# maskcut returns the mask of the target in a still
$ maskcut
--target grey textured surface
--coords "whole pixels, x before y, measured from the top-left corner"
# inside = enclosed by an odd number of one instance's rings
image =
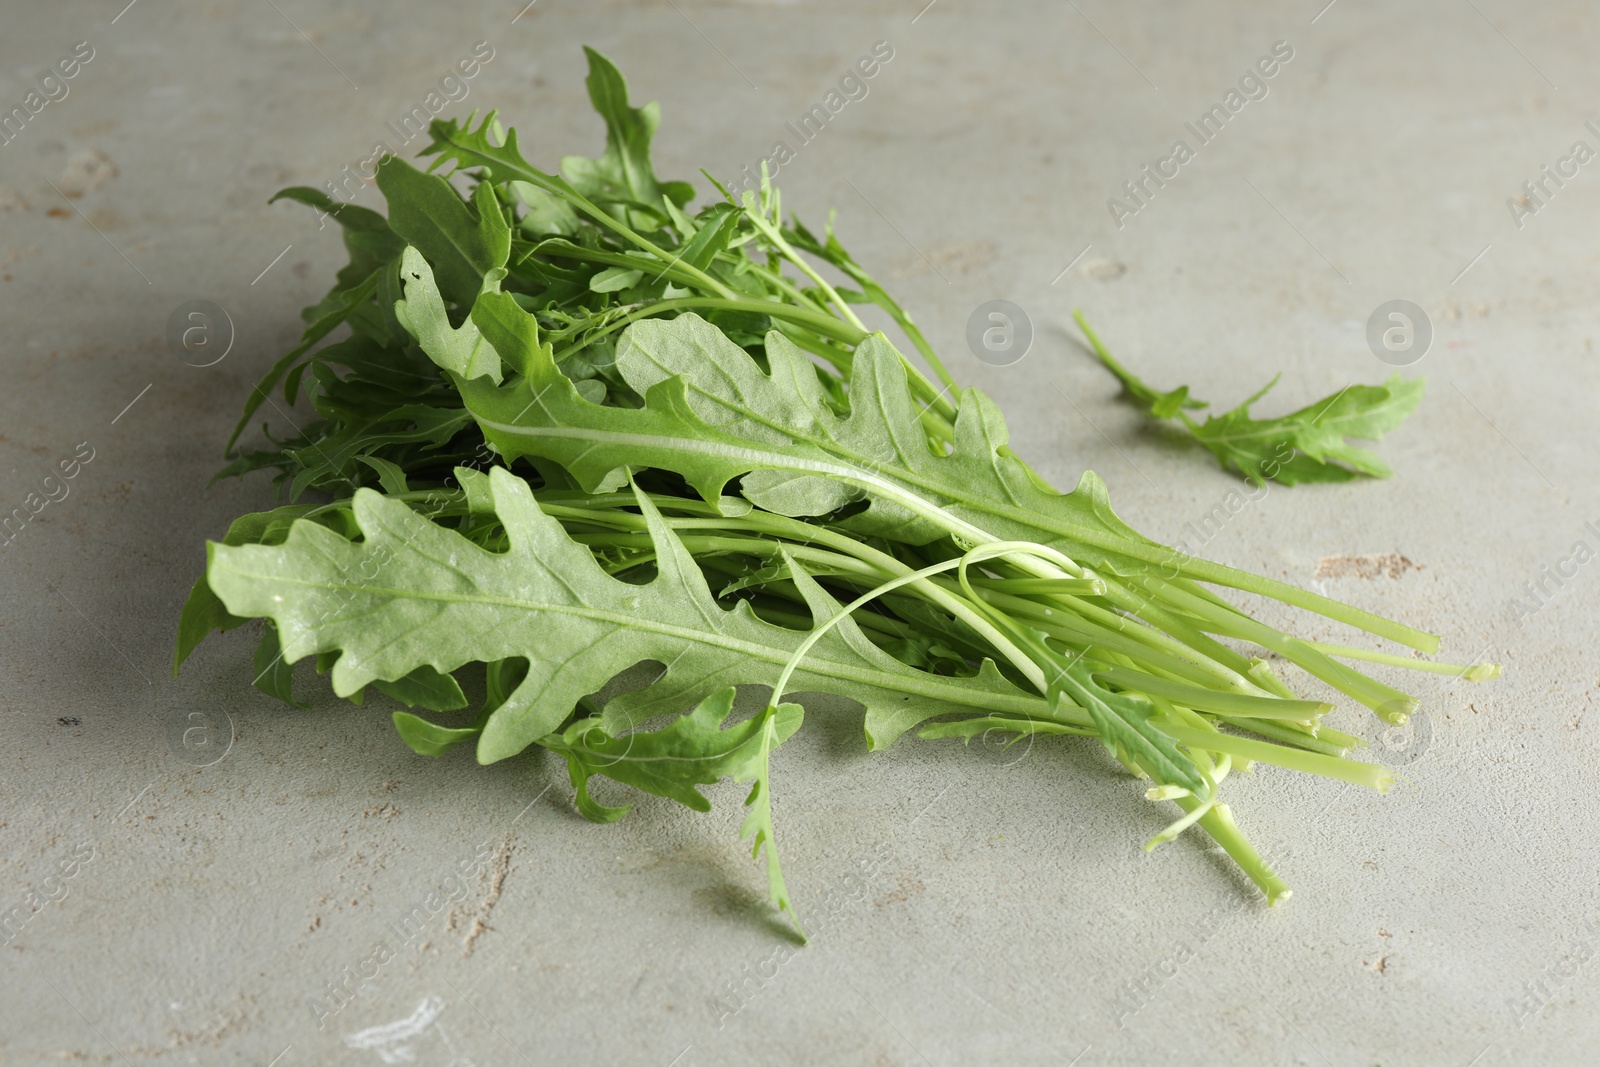
[[[0,5],[0,108],[17,106],[43,69],[87,39],[95,56],[0,154],[0,305],[5,329],[0,511],[21,505],[82,441],[94,457],[1,554],[0,910],[16,908],[0,963],[0,1062],[237,1064],[557,1064],[911,1063],[1582,1064],[1600,1039],[1595,819],[1598,567],[1586,565],[1520,623],[1509,603],[1600,523],[1595,442],[1599,177],[1588,164],[1519,228],[1506,201],[1591,131],[1597,15],[1583,3],[1207,3],[857,3],[537,3],[397,3],[56,3]],[[1510,665],[1497,683],[1405,678],[1425,702],[1429,732],[1379,743],[1407,780],[1387,798],[1272,769],[1230,783],[1235,814],[1298,891],[1269,913],[1197,838],[1145,855],[1138,845],[1168,817],[1088,744],[1040,744],[1015,761],[915,739],[868,758],[848,707],[822,705],[777,764],[777,813],[792,890],[818,936],[796,952],[765,912],[761,871],[736,844],[739,790],[720,788],[708,817],[645,799],[622,824],[596,828],[569,811],[560,770],[534,756],[480,769],[466,752],[428,762],[397,741],[383,705],[287,710],[249,688],[249,633],[209,641],[177,680],[167,677],[174,621],[207,537],[270,500],[264,481],[206,486],[246,387],[297,334],[297,310],[322,293],[341,250],[305,209],[264,203],[280,185],[333,180],[481,39],[496,50],[462,107],[500,106],[536,160],[597,147],[602,134],[582,95],[582,42],[612,55],[641,99],[660,99],[659,172],[729,174],[754,161],[877,40],[892,42],[894,60],[780,175],[788,204],[815,221],[837,204],[846,241],[896,291],[963,377],[999,398],[1021,453],[1060,484],[1097,469],[1126,520],[1153,536],[1178,540],[1240,484],[1142,429],[1068,331],[1076,306],[1147,376],[1229,404],[1283,370],[1269,413],[1387,373],[1362,340],[1371,309],[1398,296],[1426,307],[1436,328],[1423,410],[1381,447],[1395,479],[1270,491],[1193,548],[1442,633],[1446,659],[1485,653]],[[1280,39],[1295,55],[1214,142],[1119,230],[1105,202]],[[177,362],[161,340],[170,309],[194,297],[219,301],[238,329],[228,358],[204,370]],[[967,313],[998,296],[1030,311],[1038,339],[1015,367],[987,367],[963,351]],[[1320,558],[1394,552],[1421,565],[1397,578],[1316,578]],[[387,938],[397,954],[331,1017],[310,1006]],[[190,766],[171,736],[190,722],[209,722],[232,747],[214,766]],[[491,866],[456,889],[450,871],[485,846]],[[427,921],[409,944],[390,931],[419,906]],[[1378,734],[1352,709],[1338,723]]]

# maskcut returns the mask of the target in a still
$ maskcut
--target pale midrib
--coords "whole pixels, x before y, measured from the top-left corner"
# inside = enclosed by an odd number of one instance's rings
[[[680,628],[629,614],[570,605],[554,605],[491,595],[441,595],[414,590],[288,578],[275,574],[252,574],[230,567],[234,574],[253,582],[286,584],[330,592],[343,591],[400,600],[427,601],[451,604],[478,604],[518,610],[531,616],[547,613],[598,621],[627,630],[642,631],[734,652],[781,667],[788,662],[790,652],[701,630]],[[932,681],[933,676],[890,674],[870,668],[857,668],[812,654],[801,665],[798,672],[872,686],[879,690],[907,693],[990,711],[991,705],[1028,714],[1041,713],[1048,718],[1048,703],[1042,698],[974,690]]]

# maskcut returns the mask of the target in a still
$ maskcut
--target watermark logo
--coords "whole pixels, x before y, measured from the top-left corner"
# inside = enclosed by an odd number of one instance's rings
[[[999,367],[1009,366],[1018,362],[1026,355],[1033,341],[1034,331],[1030,317],[1016,304],[1006,300],[998,299],[985,302],[974,309],[967,322],[965,334],[968,346],[974,356],[984,363]]]
[[[177,306],[168,316],[165,333],[168,350],[181,361],[192,367],[202,368],[218,364],[231,350],[234,339],[234,328],[231,318],[221,306],[211,300],[193,299]]]
[[[1429,714],[1425,711],[1417,711],[1409,714],[1401,724],[1383,724],[1371,741],[1371,754],[1377,761],[1390,768],[1408,766],[1421,760],[1431,746],[1434,735]]]
[[[1379,360],[1392,366],[1402,367],[1417,363],[1426,355],[1432,344],[1433,330],[1430,318],[1422,308],[1410,300],[1394,299],[1380,305],[1371,313],[1366,326],[1366,337],[1369,348]]]
[[[234,727],[231,717],[226,711],[212,712],[186,710],[173,713],[167,721],[167,737],[169,746],[175,756],[187,765],[203,768],[215,765],[228,755],[234,741]]]
[[[966,747],[976,752],[985,763],[1003,768],[1013,766],[1021,761],[1031,752],[1035,735],[1031,732],[1020,732],[998,727],[994,727],[987,730]]]

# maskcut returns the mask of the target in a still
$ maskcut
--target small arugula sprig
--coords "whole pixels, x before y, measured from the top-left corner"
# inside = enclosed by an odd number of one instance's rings
[[[1253,419],[1249,409],[1279,382],[1279,375],[1237,407],[1221,415],[1209,415],[1199,424],[1185,412],[1209,407],[1209,403],[1190,398],[1188,385],[1164,393],[1151,387],[1114,359],[1079,310],[1074,317],[1099,360],[1122,382],[1125,398],[1154,420],[1180,420],[1191,438],[1212,452],[1224,467],[1260,485],[1269,479],[1287,485],[1309,482],[1344,482],[1363,474],[1386,479],[1393,471],[1371,450],[1350,442],[1352,438],[1377,441],[1416,410],[1424,390],[1425,379],[1403,379],[1397,372],[1381,385],[1353,385],[1287,415],[1265,420]]]
[[[797,692],[835,693],[861,703],[867,746],[880,750],[911,730],[926,738],[1086,736],[1182,814],[1145,844],[1151,849],[1194,826],[1215,839],[1274,903],[1289,889],[1243,837],[1219,791],[1228,774],[1264,762],[1383,790],[1394,780],[1382,767],[1345,758],[1360,740],[1323,722],[1333,704],[1296,696],[1267,657],[1296,667],[1391,723],[1403,723],[1418,702],[1347,661],[1492,677],[1495,672],[1304,640],[1252,617],[1208,587],[1249,591],[1429,653],[1439,638],[1282,582],[1180,554],[1138,534],[1113,513],[1104,483],[1086,471],[1074,492],[1060,493],[1015,455],[994,402],[956,382],[906,311],[841,247],[830,221],[820,238],[783,211],[776,187],[718,198],[691,213],[692,187],[655,177],[648,149],[659,119],[655,105],[632,108],[620,73],[590,50],[588,89],[608,133],[601,157],[566,157],[554,173],[532,164],[495,118],[434,121],[427,173],[391,156],[377,170],[387,216],[300,187],[280,193],[337,221],[351,256],[300,340],[256,385],[228,449],[275,390],[291,405],[304,393],[317,414],[294,438],[234,455],[224,474],[271,469],[290,502],[237,520],[209,554],[180,619],[175,671],[208,634],[263,619],[253,670],[258,688],[294,703],[294,662],[310,658],[336,695],[359,705],[370,687],[415,710],[392,713],[400,737],[430,757],[470,741],[484,764],[540,748],[565,762],[580,813],[602,823],[625,813],[592,793],[599,776],[705,811],[703,787],[725,777],[750,785],[741,834],[766,861],[772,901],[799,926],[777,855],[772,756],[805,723]],[[928,370],[855,315],[864,303],[888,313]],[[1135,393],[1155,412],[1194,409],[1185,389],[1159,395],[1139,384]],[[733,686],[770,685],[764,709],[736,718]],[[648,685],[618,692],[617,679],[644,661],[661,666]]]

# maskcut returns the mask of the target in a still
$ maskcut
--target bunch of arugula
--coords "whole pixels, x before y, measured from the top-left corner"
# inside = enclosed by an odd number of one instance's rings
[[[1209,587],[1261,594],[1428,653],[1437,637],[1283,583],[1176,553],[1122,524],[1093,472],[1068,495],[1053,489],[1008,448],[1005,421],[987,396],[956,384],[907,313],[844,251],[829,226],[820,237],[784,214],[772,185],[689,212],[691,186],[657,180],[648,155],[658,107],[632,108],[617,69],[589,50],[588,92],[608,131],[601,158],[566,157],[555,174],[531,165],[494,117],[433,123],[429,173],[390,156],[376,173],[388,217],[299,187],[280,192],[340,224],[351,259],[327,297],[307,310],[304,337],[254,388],[228,449],[274,391],[292,405],[303,389],[318,417],[292,438],[236,455],[223,474],[272,469],[290,503],[236,520],[209,556],[181,617],[174,670],[209,633],[265,619],[254,671],[261,689],[293,703],[292,664],[309,655],[337,695],[359,704],[369,686],[419,711],[393,714],[401,738],[425,755],[471,740],[484,764],[542,747],[566,761],[580,812],[601,822],[623,815],[589,793],[597,775],[706,811],[700,787],[726,777],[751,784],[742,834],[766,859],[772,901],[797,924],[778,862],[771,802],[771,755],[803,722],[794,692],[838,693],[863,704],[867,745],[878,750],[912,729],[925,738],[1092,737],[1182,814],[1147,849],[1197,825],[1219,843],[1274,903],[1289,890],[1240,832],[1218,789],[1230,772],[1267,762],[1384,790],[1393,780],[1381,767],[1344,758],[1359,739],[1321,723],[1332,704],[1297,697],[1269,663],[1216,640],[1237,639],[1293,664],[1392,723],[1404,723],[1417,701],[1348,665],[1351,660],[1486,677],[1496,672],[1302,640],[1251,617]],[[884,311],[926,361],[931,379],[855,313],[865,303]],[[738,684],[773,686],[763,711],[729,723]],[[617,677],[650,660],[662,667],[649,685],[617,693]],[[340,325],[349,336],[317,348]]]

